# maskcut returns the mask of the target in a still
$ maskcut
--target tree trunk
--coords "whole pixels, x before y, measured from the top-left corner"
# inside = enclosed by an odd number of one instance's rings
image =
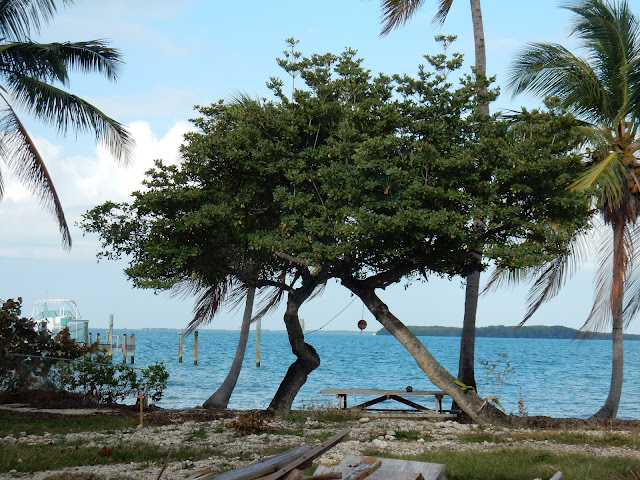
[[[595,419],[616,419],[621,397],[623,380],[623,367],[624,363],[623,352],[623,310],[624,288],[624,279],[627,260],[624,245],[624,233],[625,225],[623,219],[617,218],[612,222],[613,234],[613,276],[610,299],[612,314],[612,373],[609,394],[603,406],[591,417]]]
[[[506,416],[494,407],[482,399],[473,390],[464,390],[455,383],[455,378],[436,360],[422,343],[401,321],[390,312],[386,304],[377,296],[372,288],[352,278],[343,278],[341,282],[362,300],[370,311],[381,324],[403,345],[416,361],[418,365],[426,374],[431,382],[451,397],[462,410],[475,423],[507,423]]]
[[[316,285],[315,281],[312,285],[307,285],[288,293],[287,307],[284,316],[284,321],[287,329],[289,341],[293,352],[297,359],[289,368],[268,408],[272,412],[289,412],[294,400],[301,387],[305,384],[309,373],[320,365],[320,358],[315,349],[304,341],[304,333],[301,327],[298,314],[300,306],[312,293]]]
[[[475,373],[475,335],[477,308],[480,288],[480,279],[481,273],[479,270],[470,273],[466,278],[465,303],[461,341],[458,375],[458,380],[470,387],[476,388]],[[470,0],[474,36],[475,56],[475,65],[476,73],[482,83],[486,80],[486,53],[482,14],[480,0]],[[478,108],[481,114],[490,116],[489,103],[484,101],[478,104]],[[474,222],[474,227],[479,235],[484,225],[483,220],[477,219]],[[452,409],[460,409],[455,400],[452,404]],[[481,259],[482,254],[477,252],[477,258]],[[483,87],[481,91],[485,93],[487,89]]]
[[[226,409],[240,374],[248,340],[250,328],[256,288],[251,286],[247,292],[245,307],[241,327],[239,340],[234,359],[229,372],[221,385],[203,405],[204,408],[213,409]]]
[[[467,276],[467,282],[465,292],[465,304],[463,322],[460,345],[460,354],[458,372],[458,380],[468,386],[474,388],[477,392],[477,386],[475,378],[475,342],[476,320],[477,308],[479,296],[480,272],[476,271]],[[452,403],[452,410],[461,410],[454,400]]]

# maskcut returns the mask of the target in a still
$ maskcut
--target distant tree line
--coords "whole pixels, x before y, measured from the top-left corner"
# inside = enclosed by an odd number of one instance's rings
[[[611,333],[585,332],[570,328],[561,326],[527,326],[521,327],[498,325],[496,326],[478,327],[476,330],[476,337],[501,338],[530,338],[553,339],[578,339],[583,338],[601,340],[611,340]],[[408,326],[409,330],[416,336],[431,336],[454,337],[461,337],[462,328],[457,327],[435,326]],[[640,335],[628,334],[624,334],[624,340],[640,340]],[[387,335],[391,334],[384,328],[382,328],[375,333],[377,335]]]

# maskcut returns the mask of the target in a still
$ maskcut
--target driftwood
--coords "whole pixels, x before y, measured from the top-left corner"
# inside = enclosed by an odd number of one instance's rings
[[[445,465],[421,462],[382,458],[377,458],[381,463],[379,468],[365,478],[368,480],[446,480],[445,471]],[[371,457],[347,456],[339,465],[333,466],[326,466],[322,465],[316,470],[316,474],[321,474],[333,472],[339,472],[343,473],[343,480],[366,459]]]
[[[189,478],[193,480],[208,480],[212,479],[221,480],[254,480],[278,470],[284,466],[290,463],[301,455],[313,448],[312,445],[305,444],[298,447],[270,457],[262,459],[243,467],[220,474],[212,473],[211,469],[209,468],[199,472]]]
[[[314,446],[308,445],[302,445],[277,455],[259,460],[249,465],[220,474],[213,473],[211,468],[205,469],[188,478],[195,480],[345,480],[446,480],[444,465],[421,462],[369,457],[347,456],[339,465],[333,466],[319,465],[314,475],[303,477],[303,471],[311,466],[314,460],[323,454],[345,438],[351,429],[345,429],[323,442]],[[558,480],[562,477],[554,476],[552,480]]]
[[[351,429],[345,429],[321,443],[314,446],[306,444],[274,456],[259,460],[246,466],[220,474],[214,474],[209,467],[188,478],[194,480],[288,480],[298,480],[302,475],[302,470],[297,467],[310,465],[313,460],[321,455],[341,441],[348,435]]]

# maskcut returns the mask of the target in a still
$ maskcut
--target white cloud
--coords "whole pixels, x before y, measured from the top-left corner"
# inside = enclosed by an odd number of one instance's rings
[[[130,125],[130,130],[136,141],[134,160],[128,168],[119,167],[103,147],[97,146],[92,156],[66,156],[64,148],[43,138],[36,138],[36,143],[46,161],[63,206],[76,248],[94,257],[97,244],[96,238],[83,239],[81,233],[74,225],[85,211],[107,200],[126,201],[132,192],[141,188],[144,172],[151,168],[155,159],[161,159],[167,164],[174,164],[179,158],[178,150],[183,140],[183,136],[192,126],[186,122],[177,122],[163,137],[158,137],[146,122],[135,122]],[[5,199],[0,207],[0,256],[20,256],[40,258],[58,256],[62,253],[60,236],[55,219],[41,208],[36,198],[28,192],[3,168],[5,182],[7,189]]]

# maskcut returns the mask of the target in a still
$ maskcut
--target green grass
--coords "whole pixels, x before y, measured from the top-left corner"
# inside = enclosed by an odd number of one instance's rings
[[[557,471],[563,471],[563,480],[621,480],[640,479],[640,460],[626,457],[599,457],[581,454],[557,454],[550,451],[540,451],[528,449],[498,449],[485,451],[464,451],[442,450],[411,456],[398,457],[403,459],[443,464],[447,466],[446,475],[448,480],[530,480],[536,478],[549,478]],[[366,455],[377,456],[390,456],[381,451],[368,451]]]
[[[14,469],[20,472],[31,472],[77,466],[105,465],[134,462],[142,462],[151,465],[156,464],[161,466],[167,458],[174,461],[197,460],[224,453],[219,447],[184,445],[174,449],[161,447],[140,442],[127,442],[110,447],[109,456],[100,455],[102,447],[93,447],[71,446],[57,444],[19,445],[3,445],[0,460],[0,472],[7,472]]]
[[[36,417],[0,410],[0,436],[12,435],[16,436],[25,433],[29,435],[42,435],[46,432],[53,434],[62,434],[80,432],[90,432],[121,431],[135,428],[139,422],[138,418],[131,417],[109,416],[85,416],[81,415],[70,417],[55,416],[47,417],[40,416]]]

